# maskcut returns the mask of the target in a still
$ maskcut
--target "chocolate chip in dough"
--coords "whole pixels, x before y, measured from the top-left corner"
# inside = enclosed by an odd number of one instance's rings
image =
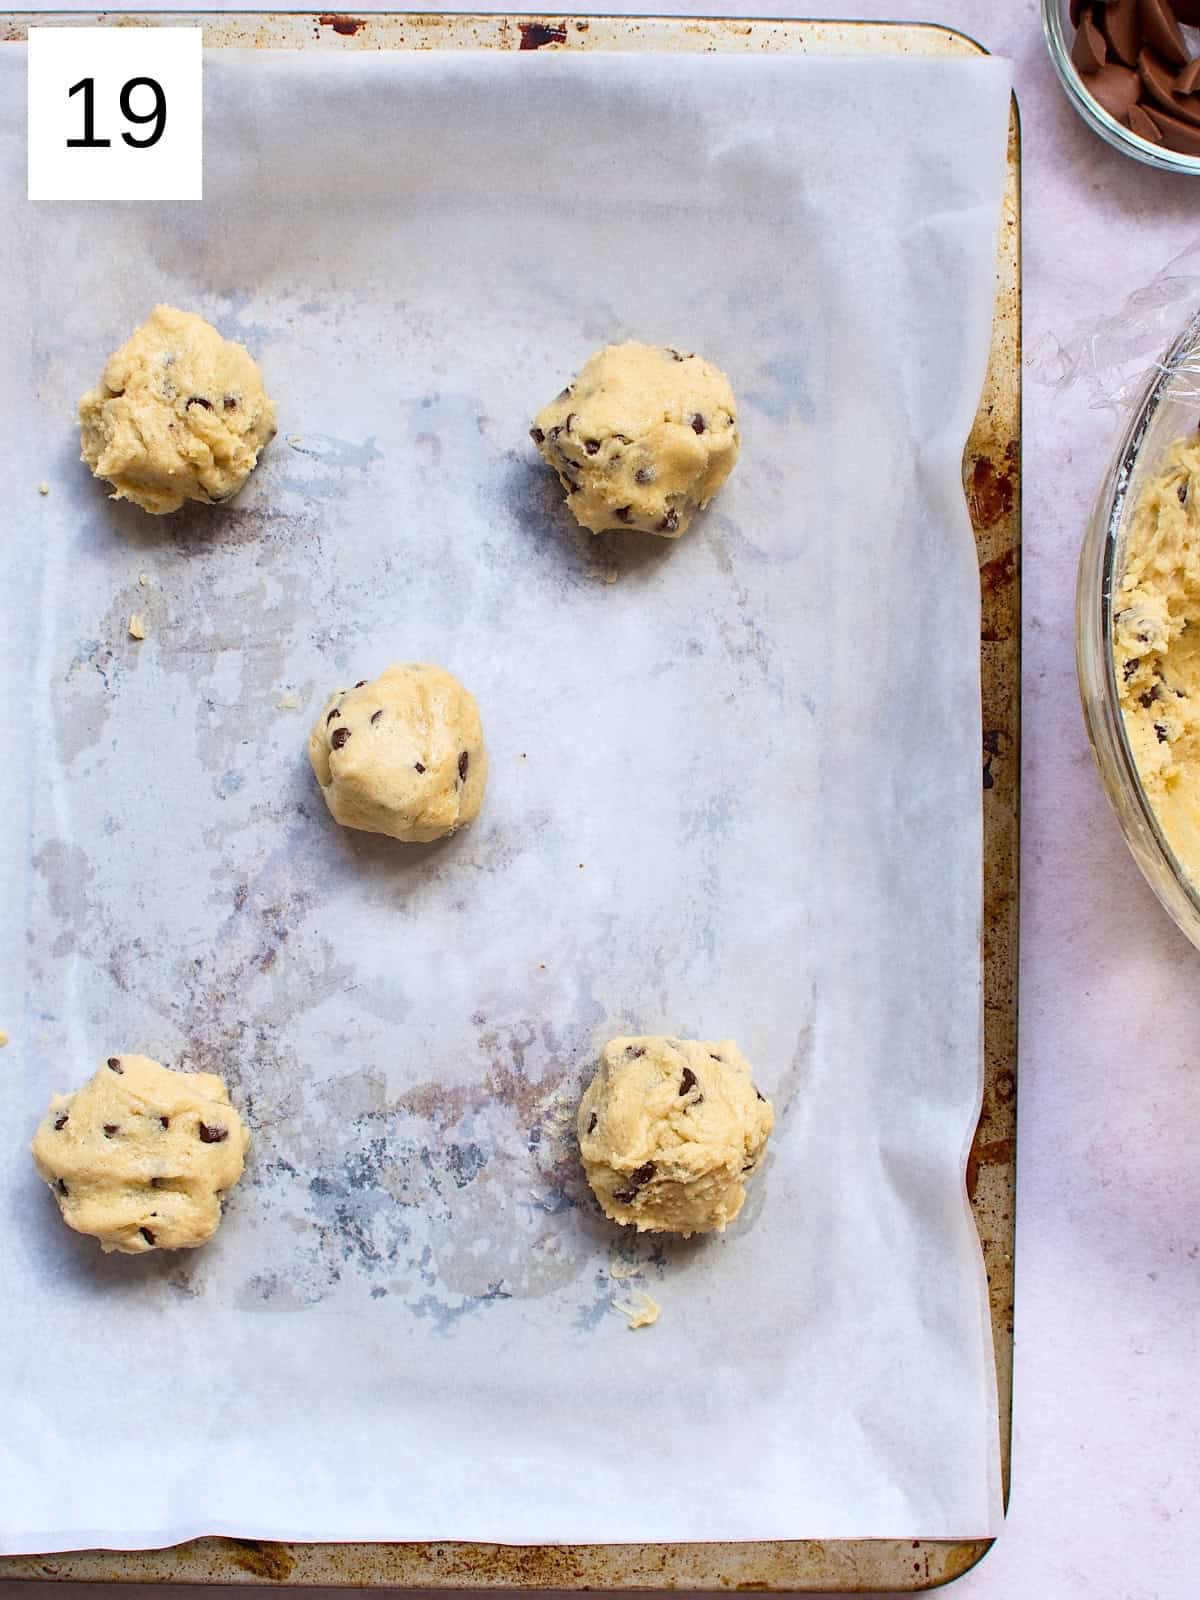
[[[335,730],[331,738],[331,745],[333,749],[341,749],[348,741],[351,736],[351,731],[343,727]]]
[[[355,683],[354,687],[357,689],[366,685],[367,680],[360,680]]]
[[[107,1066],[111,1070],[119,1075],[123,1075],[123,1069],[120,1062],[120,1058],[115,1056],[107,1059]]]
[[[687,1095],[695,1086],[697,1082],[696,1076],[690,1067],[684,1067],[678,1092],[680,1097]]]
[[[340,708],[335,707],[327,714],[326,724],[327,726],[336,718],[340,718],[341,715]]]
[[[224,410],[229,411],[237,408],[239,403],[238,399],[234,396],[230,395],[225,395],[223,399],[223,406]]]
[[[54,1127],[55,1131],[61,1131],[69,1120],[69,1116],[66,1112],[58,1114],[54,1122]]]
[[[69,1195],[69,1189],[64,1179],[60,1178],[56,1182],[55,1186],[59,1194],[65,1197]]]
[[[209,1125],[200,1120],[198,1124],[198,1131],[201,1142],[207,1144],[214,1144],[224,1142],[228,1137],[228,1128],[218,1125]]]
[[[590,1116],[587,1129],[589,1135],[595,1131],[598,1123],[598,1114],[593,1111]]]
[[[654,481],[655,473],[649,468],[644,466],[638,468],[635,472],[634,476],[637,483],[642,485],[646,485]]]
[[[196,396],[189,398],[185,406],[185,410],[193,405],[197,405],[210,412],[214,409],[211,401],[205,398]]]
[[[765,1102],[766,1097],[756,1088],[755,1091],[757,1100],[761,1102]]]
[[[533,426],[530,430],[530,436],[536,446],[540,446],[545,440],[546,435],[542,429]]]
[[[668,507],[663,517],[656,526],[656,531],[663,533],[669,533],[677,530],[679,523],[679,513],[675,507]]]
[[[1163,743],[1168,741],[1169,735],[1167,727],[1162,723],[1156,721],[1153,725],[1159,743]]]
[[[1139,664],[1138,658],[1128,658],[1123,665],[1123,679],[1127,684],[1131,678],[1137,671]]]
[[[469,752],[463,750],[458,759],[458,772],[460,781],[466,781],[469,764]]]
[[[645,1163],[629,1175],[629,1184],[636,1189],[643,1187],[654,1177],[656,1170],[655,1163],[651,1161]]]
[[[699,413],[694,413],[691,419],[691,426],[694,432],[698,435],[704,434],[706,427],[706,423],[703,415]]]
[[[588,440],[584,442],[585,452],[590,456],[594,456],[599,452],[600,446],[599,441],[593,440]]]
[[[640,1046],[629,1046],[626,1050],[626,1056],[630,1059],[636,1059],[645,1056],[645,1048]]]
[[[106,1137],[111,1138],[119,1131],[119,1125],[113,1124],[104,1124],[103,1131]]]
[[[632,519],[631,515],[632,509],[631,505],[625,505],[614,510],[614,515],[618,521],[624,524],[629,524]]]
[[[154,1246],[156,1242],[155,1235],[151,1229],[143,1226],[139,1231],[141,1235],[150,1246]]]
[[[383,714],[382,708],[373,713],[370,719],[372,725],[376,724],[381,718]]]
[[[424,774],[427,769],[425,765],[419,761],[414,764],[415,771],[419,774]]]
[[[165,1115],[161,1115],[159,1119],[161,1125],[164,1130],[170,1127],[170,1118]]]

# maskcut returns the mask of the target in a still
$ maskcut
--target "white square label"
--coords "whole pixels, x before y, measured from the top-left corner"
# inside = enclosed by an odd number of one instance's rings
[[[202,29],[120,26],[107,28],[31,27],[28,32],[28,197],[32,200],[198,200],[202,199]]]

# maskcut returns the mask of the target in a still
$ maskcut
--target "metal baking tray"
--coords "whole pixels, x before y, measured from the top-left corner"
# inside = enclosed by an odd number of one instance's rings
[[[982,1112],[967,1165],[966,1181],[987,1269],[996,1361],[1003,1482],[1007,1504],[1011,1435],[1019,869],[1021,362],[1020,357],[1020,147],[1016,100],[1010,116],[1007,181],[998,246],[993,337],[983,394],[963,462],[964,485],[977,542],[982,592],[981,662],[982,674],[981,770],[985,879],[983,934],[985,1079]],[[395,1544],[280,1544],[213,1537],[146,1553],[94,1551],[0,1559],[0,1578],[94,1582],[223,1583],[448,1589],[871,1591],[918,1591],[947,1583],[982,1560],[992,1541],[862,1540],[528,1547],[454,1542]],[[981,46],[954,30],[923,24],[618,16],[177,12],[0,14],[0,45],[24,42],[28,26],[202,26],[206,47],[354,51],[453,49],[804,53],[959,57],[983,53]]]

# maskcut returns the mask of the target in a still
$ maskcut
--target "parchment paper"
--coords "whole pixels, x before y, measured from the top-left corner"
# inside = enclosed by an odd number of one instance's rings
[[[980,787],[977,575],[958,466],[985,368],[1010,84],[1006,63],[771,58],[220,54],[206,63],[206,202],[190,205],[26,204],[22,50],[0,54],[5,522],[3,762],[2,1189],[0,1501],[5,1551],[160,1544],[203,1533],[305,1539],[603,1541],[992,1534],[1000,1517],[995,1393],[983,1274],[961,1175],[980,1090]],[[224,1073],[254,1130],[253,1160],[215,1241],[197,1253],[112,1259],[64,1228],[25,1151],[51,1090],[74,1087],[115,1049]],[[769,1163],[728,1235],[684,1244],[629,1240],[602,1222],[582,1185],[570,1126],[575,1102],[605,1037],[628,1030],[738,1039],[779,1112]],[[525,434],[530,417],[597,345],[631,336],[701,350],[728,370],[741,403],[743,459],[714,506],[681,542],[577,533]],[[258,354],[282,430],[237,504],[158,520],[109,502],[78,463],[72,408],[113,348],[160,298],[202,312]],[[493,763],[485,813],[462,837],[423,849],[341,831],[327,817],[303,751],[324,695],[399,658],[444,662],[480,699]],[[632,1333],[614,1307],[633,1283],[662,1304],[658,1325]]]

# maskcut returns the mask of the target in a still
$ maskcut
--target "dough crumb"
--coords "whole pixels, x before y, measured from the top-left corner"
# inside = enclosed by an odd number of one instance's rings
[[[277,701],[277,708],[285,710],[297,709],[299,705],[299,701],[295,693],[290,691]]]
[[[659,1320],[661,1309],[658,1303],[642,1290],[634,1289],[628,1301],[613,1301],[613,1308],[627,1319],[628,1327],[633,1330],[653,1325]]]
[[[134,612],[129,619],[128,632],[130,637],[138,641],[146,639],[145,621],[142,615]]]
[[[49,495],[50,490],[50,486],[48,482],[44,480],[38,484],[38,494],[44,497]]]
[[[4,1031],[0,1029],[0,1047],[5,1047],[10,1041],[10,1036]]]
[[[138,575],[138,584],[142,587],[148,587],[150,580],[147,574],[142,573]]]

